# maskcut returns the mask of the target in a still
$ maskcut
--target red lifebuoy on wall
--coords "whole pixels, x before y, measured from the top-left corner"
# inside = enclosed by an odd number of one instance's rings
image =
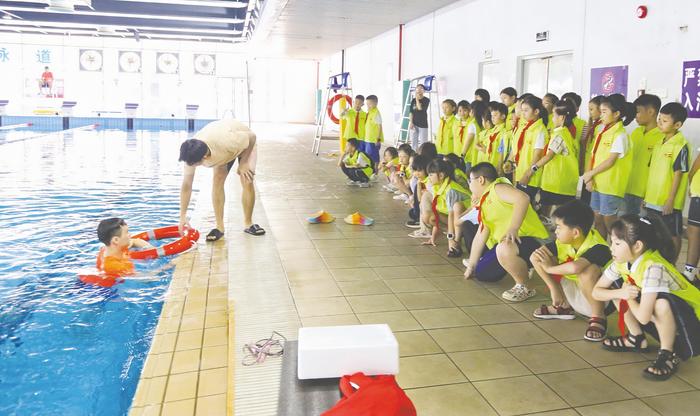
[[[329,117],[335,124],[339,124],[339,118],[334,115],[333,110],[333,105],[342,98],[344,97],[348,106],[352,106],[352,99],[350,96],[342,94],[337,94],[328,100],[327,107],[327,113]]]

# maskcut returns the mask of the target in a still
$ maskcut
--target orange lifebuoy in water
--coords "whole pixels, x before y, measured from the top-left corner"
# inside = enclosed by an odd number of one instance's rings
[[[342,98],[344,97],[348,106],[352,106],[352,99],[350,96],[342,94],[337,94],[328,100],[327,107],[327,112],[329,117],[335,124],[339,124],[339,120],[333,112],[333,105]]]
[[[143,250],[129,252],[129,258],[134,259],[152,259],[181,253],[193,247],[199,238],[200,234],[196,229],[186,229],[183,236],[180,235],[178,226],[169,226],[133,235],[132,238],[138,238],[147,241],[181,237],[175,241],[159,247]],[[125,280],[120,276],[113,276],[102,273],[103,274],[79,274],[78,277],[81,282],[103,287],[110,287]],[[101,257],[98,256],[97,264],[97,268],[101,269],[100,263]]]

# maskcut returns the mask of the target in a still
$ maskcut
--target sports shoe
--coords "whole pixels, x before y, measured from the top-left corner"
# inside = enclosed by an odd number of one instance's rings
[[[366,182],[362,182],[357,185],[361,188],[369,188],[371,186],[370,183]]]
[[[527,299],[536,295],[536,289],[529,289],[525,286],[517,283],[514,287],[502,293],[502,298],[512,302],[521,302],[527,300]]]
[[[405,226],[409,228],[420,228],[420,222],[418,221],[410,220],[406,222],[405,221]]]
[[[400,194],[396,195],[392,198],[395,200],[407,201],[408,200],[408,196],[405,194]]]
[[[357,186],[361,183],[359,182],[350,180],[346,182],[346,185],[349,186]]]
[[[427,230],[422,229],[418,229],[408,235],[409,237],[414,238],[418,238],[423,239],[432,237],[432,234]]]

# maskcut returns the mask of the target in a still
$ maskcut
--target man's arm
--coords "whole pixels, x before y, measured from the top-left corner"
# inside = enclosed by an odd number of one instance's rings
[[[247,148],[239,155],[239,159],[238,174],[243,177],[246,181],[252,182],[255,174],[247,163],[241,165],[240,161],[244,160],[248,160],[248,156],[253,152],[256,144],[256,134],[252,131],[249,130],[247,133],[248,134],[249,144]]]
[[[196,167],[185,164],[183,172],[183,179],[180,192],[180,208],[179,229],[181,234],[182,234],[187,223],[187,211],[191,198],[193,180],[194,178]]]

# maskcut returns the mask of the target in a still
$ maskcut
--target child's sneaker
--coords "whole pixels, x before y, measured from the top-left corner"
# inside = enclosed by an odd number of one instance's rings
[[[406,227],[411,228],[416,228],[416,229],[420,228],[420,222],[418,221],[410,220],[405,223],[405,225]]]
[[[536,289],[529,289],[525,286],[517,283],[514,287],[502,293],[502,298],[512,302],[521,302],[527,300],[527,299],[536,295]]]
[[[358,186],[359,184],[359,182],[350,180],[346,182],[346,185],[349,186]]]
[[[432,237],[432,234],[427,230],[422,229],[418,229],[408,235],[409,237],[413,238],[417,238],[424,239]]]
[[[407,201],[408,200],[408,196],[405,194],[400,194],[396,195],[392,198],[395,200]]]
[[[368,188],[370,187],[370,183],[366,182],[362,182],[357,185],[361,188]]]
[[[372,182],[376,182],[378,181],[378,177],[376,173],[373,173],[370,178],[371,183]]]

